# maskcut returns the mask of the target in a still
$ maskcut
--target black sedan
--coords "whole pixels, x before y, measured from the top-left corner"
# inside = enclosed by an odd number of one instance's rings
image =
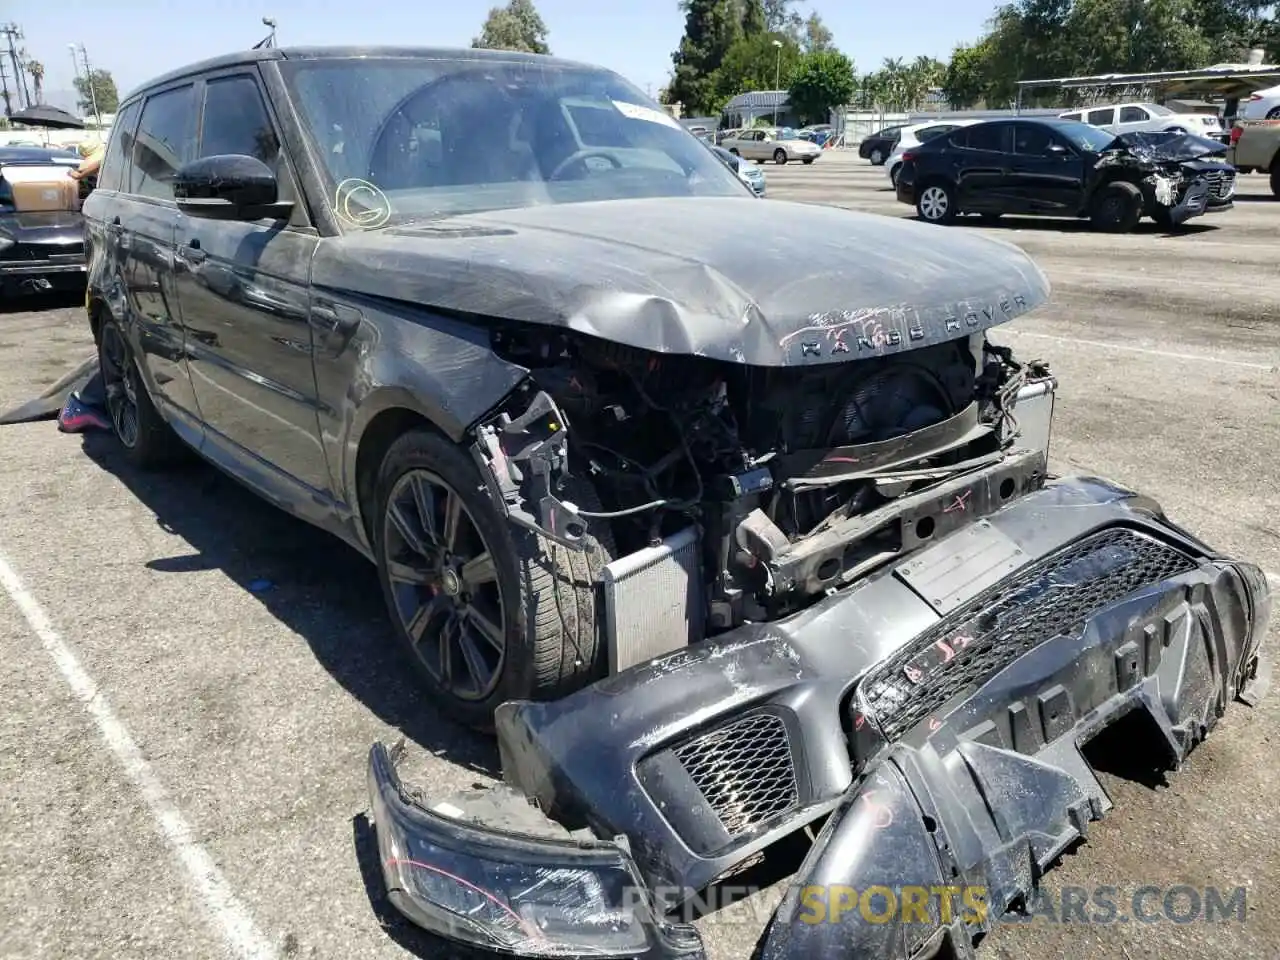
[[[859,156],[864,159],[868,159],[875,166],[883,165],[898,144],[904,125],[897,125],[883,128],[863,139],[859,146]]]
[[[977,214],[989,220],[1005,214],[1040,215],[1087,218],[1099,229],[1128,232],[1146,215],[1168,230],[1204,213],[1230,209],[1234,193],[1236,170],[1222,158],[1227,148],[1212,140],[1185,133],[1133,133],[1117,136],[1084,123],[1054,119],[1017,119],[975,124],[906,151],[896,186],[898,201],[914,205],[921,220],[947,224],[961,214]]]

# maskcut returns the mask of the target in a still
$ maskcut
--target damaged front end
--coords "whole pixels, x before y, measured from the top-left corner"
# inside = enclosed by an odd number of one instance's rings
[[[505,784],[489,790],[417,798],[399,781],[391,752],[376,744],[368,772],[384,875],[396,906],[417,923],[449,938],[516,956],[699,957],[702,945],[686,911],[696,898],[770,853],[807,837],[809,851],[764,937],[765,960],[932,957],[946,945],[960,957],[1029,893],[1052,860],[1111,805],[1081,750],[1102,730],[1132,715],[1148,720],[1151,758],[1176,767],[1235,699],[1260,696],[1267,675],[1259,651],[1270,618],[1270,590],[1259,568],[1224,557],[1171,523],[1153,501],[1095,478],[1050,479],[1047,462],[1056,382],[1044,364],[1020,362],[986,332],[1048,295],[1038,288],[939,314],[928,325],[906,309],[822,314],[784,334],[776,364],[652,350],[537,324],[492,323],[493,351],[527,371],[525,382],[473,428],[471,455],[510,523],[571,549],[590,541],[609,555],[595,583],[607,674],[554,701],[509,700],[494,715]],[[848,897],[878,890],[873,920]]]
[[[1220,142],[1191,134],[1165,132],[1122,134],[1100,155],[1094,171],[1104,175],[1103,183],[1117,178],[1135,183],[1143,193],[1144,213],[1164,227],[1177,226],[1205,213],[1223,212],[1232,208],[1236,184],[1236,170],[1225,158],[1228,147]]]
[[[1054,481],[914,556],[781,622],[751,625],[628,670],[551,703],[512,702],[498,709],[497,730],[506,784],[485,794],[409,802],[380,745],[370,755],[370,775],[385,876],[405,914],[444,935],[523,956],[698,956],[694,929],[675,922],[680,906],[798,830],[818,831],[766,934],[763,958],[905,958],[966,955],[1002,915],[1019,910],[1056,857],[1112,806],[1082,749],[1112,724],[1140,715],[1153,735],[1131,746],[1174,769],[1214,726],[1233,698],[1255,700],[1267,678],[1259,648],[1268,627],[1272,599],[1262,571],[1217,554],[1167,521],[1153,502],[1098,480]],[[506,852],[516,842],[494,823],[553,823],[562,840]],[[553,948],[534,938],[543,901],[556,905],[547,929],[569,922]],[[584,863],[573,863],[574,836],[586,836]],[[543,877],[551,887],[545,898],[524,892]],[[973,576],[994,567],[1006,572],[996,579]],[[624,898],[636,913],[618,914]]]

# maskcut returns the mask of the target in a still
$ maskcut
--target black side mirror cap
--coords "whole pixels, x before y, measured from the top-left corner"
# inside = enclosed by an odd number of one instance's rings
[[[288,219],[293,209],[293,202],[279,200],[277,179],[273,171],[259,159],[245,155],[216,155],[195,160],[179,169],[172,179],[173,193],[179,209],[188,215],[210,219],[248,221],[264,219],[281,220]]]

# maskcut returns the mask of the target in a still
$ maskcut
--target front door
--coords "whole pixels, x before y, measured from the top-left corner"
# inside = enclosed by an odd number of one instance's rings
[[[222,221],[179,214],[176,232],[176,277],[193,386],[206,424],[206,450],[213,459],[232,458],[235,472],[270,496],[286,497],[295,508],[317,502],[312,493],[331,493],[328,465],[319,438],[308,306],[309,267],[318,240],[299,204],[291,223]],[[280,149],[280,141],[255,71],[208,77],[202,86],[204,103],[197,157],[234,154],[258,157],[278,174],[282,199],[299,199],[291,170]]]
[[[1010,187],[1019,212],[1074,215],[1083,203],[1084,160],[1077,151],[1045,126],[1027,123],[1015,123],[1013,153],[1010,159]]]
[[[136,133],[125,131],[121,143],[130,146],[127,179],[119,205],[104,221],[106,241],[116,249],[124,282],[126,326],[153,398],[184,416],[170,419],[181,432],[198,420],[199,412],[187,368],[184,337],[174,289],[172,268],[177,211],[170,182],[179,167],[191,157],[194,145],[195,87],[191,82],[151,94],[145,100]],[[199,443],[194,433],[186,439]]]

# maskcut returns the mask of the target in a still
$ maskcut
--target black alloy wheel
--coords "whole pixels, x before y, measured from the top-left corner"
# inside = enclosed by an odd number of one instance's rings
[[[108,413],[116,436],[128,451],[137,448],[140,431],[139,426],[139,392],[142,388],[138,380],[137,368],[132,359],[131,352],[118,326],[109,322],[102,330],[100,352],[100,365]]]
[[[493,693],[501,678],[507,651],[506,609],[493,554],[465,503],[446,481],[426,469],[410,469],[392,487],[385,512],[382,545],[393,605],[419,663],[442,690],[463,701],[483,701]]]

